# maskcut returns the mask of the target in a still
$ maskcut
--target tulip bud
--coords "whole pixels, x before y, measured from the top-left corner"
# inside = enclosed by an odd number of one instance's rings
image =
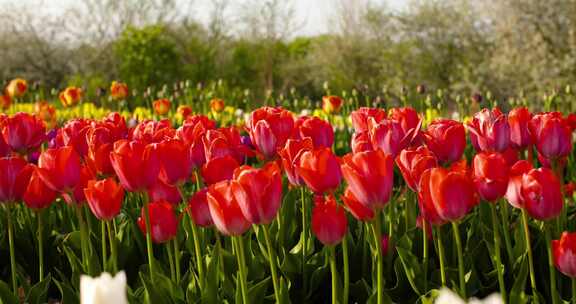
[[[172,206],[169,202],[163,201],[156,201],[148,205],[149,214],[151,231],[152,231],[152,241],[157,244],[166,242],[172,239],[176,236],[178,228],[178,218],[175,214]],[[141,216],[138,219],[138,226],[145,235],[147,231],[144,219],[145,215],[145,209],[142,208]]]
[[[344,209],[338,206],[333,196],[329,196],[325,198],[321,196],[316,196],[315,201],[315,205],[312,211],[312,216],[311,223],[313,232],[320,242],[327,246],[335,245],[341,242],[347,231],[347,226],[348,224]]]

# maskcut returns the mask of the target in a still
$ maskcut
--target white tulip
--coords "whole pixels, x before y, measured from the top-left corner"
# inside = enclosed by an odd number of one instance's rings
[[[463,300],[455,293],[449,289],[443,287],[439,292],[438,296],[435,300],[434,304],[467,304],[465,303],[472,304],[503,304],[502,298],[499,294],[495,293],[482,300],[479,300],[475,298],[470,299],[469,302]]]
[[[80,279],[80,290],[81,304],[126,304],[128,303],[126,295],[126,276],[123,270],[113,277],[108,273],[104,273],[99,277],[92,278],[91,276],[82,275]]]

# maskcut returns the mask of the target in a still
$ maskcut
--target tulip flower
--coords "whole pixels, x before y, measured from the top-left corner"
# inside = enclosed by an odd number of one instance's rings
[[[65,107],[69,107],[74,106],[79,103],[79,102],[82,98],[83,94],[82,89],[73,86],[71,87],[67,87],[64,91],[60,92],[59,97],[60,100],[64,108]]]
[[[285,172],[291,185],[295,186],[299,186],[304,183],[301,178],[298,174],[296,169],[296,165],[299,161],[300,156],[303,152],[313,150],[313,143],[311,138],[306,137],[302,139],[289,139],[286,143],[285,147],[278,151],[282,161],[282,165]]]
[[[446,221],[439,214],[435,206],[431,196],[430,179],[430,174],[432,169],[426,169],[422,174],[420,180],[420,185],[418,193],[418,199],[420,214],[425,220],[427,222],[433,225],[440,226],[446,223]]]
[[[572,130],[560,112],[550,112],[535,115],[529,123],[529,128],[532,139],[539,153],[545,157],[554,160],[569,155],[572,149]]]
[[[174,138],[177,131],[173,129],[170,121],[166,119],[157,121],[155,120],[144,120],[139,124],[132,130],[131,139],[138,141],[142,141],[146,143],[157,143]]]
[[[342,175],[348,184],[348,188],[354,195],[361,204],[376,211],[380,210],[389,202],[393,185],[393,175],[394,165],[393,158],[380,150],[377,150],[345,155],[342,159]]]
[[[123,100],[127,98],[129,94],[129,90],[127,85],[128,84],[120,82],[114,81],[111,83],[110,92],[110,96],[115,100]]]
[[[294,120],[292,114],[288,111],[281,108],[265,107],[254,110],[247,122],[247,127],[251,141],[259,152],[267,159],[270,159],[276,156],[277,150],[283,147],[293,131],[294,125]]]
[[[12,104],[12,98],[8,95],[1,95],[0,93],[0,109],[5,110],[9,109]]]
[[[190,176],[192,172],[192,159],[191,161],[189,150],[183,142],[179,140],[166,140],[158,145],[158,155],[160,160],[161,166],[159,178],[167,184],[174,185],[184,183]]]
[[[178,218],[175,213],[172,204],[166,201],[157,201],[151,203],[148,205],[151,231],[151,235],[153,242],[158,244],[167,242],[176,236],[178,228]],[[144,218],[145,218],[145,209],[142,208],[141,216],[138,219],[138,225],[143,233],[146,234],[147,230]]]
[[[46,131],[44,122],[35,116],[25,113],[18,113],[13,116],[5,118],[0,126],[2,135],[6,144],[14,151],[24,154],[31,150],[38,148],[45,139],[45,133]]]
[[[128,302],[126,294],[126,276],[123,270],[113,277],[108,273],[104,273],[96,278],[92,278],[83,274],[80,279],[80,304],[106,304],[110,303],[121,304],[127,304]]]
[[[507,190],[509,177],[508,174],[508,166],[506,160],[503,155],[497,152],[482,152],[475,155],[473,162],[473,178],[478,193],[483,200],[490,202],[494,202],[505,195]]]
[[[235,197],[233,189],[230,181],[222,181],[212,185],[208,189],[207,198],[211,216],[215,226],[222,234],[230,236],[237,236],[242,234],[248,230],[251,224],[245,217]]]
[[[317,194],[321,194],[335,190],[340,184],[342,176],[339,161],[329,148],[321,148],[308,151],[304,151],[300,156],[299,160],[295,165],[296,171],[310,189]]]
[[[353,153],[363,152],[368,151],[374,150],[373,146],[372,145],[368,131],[365,131],[361,132],[357,132],[352,135],[351,143],[350,145]]]
[[[240,166],[236,159],[228,155],[228,156],[216,158],[209,161],[201,167],[201,174],[204,182],[208,185],[214,184],[226,180],[230,180],[233,176],[233,171]]]
[[[193,221],[195,225],[202,227],[208,227],[213,225],[213,221],[210,213],[210,209],[208,203],[208,199],[207,197],[208,189],[204,188],[197,192],[190,198],[188,202],[187,211]]]
[[[420,179],[423,172],[430,168],[437,167],[438,165],[436,157],[426,146],[422,146],[415,148],[409,148],[402,150],[396,158],[396,163],[406,183],[413,191],[417,192],[419,188]]]
[[[470,136],[472,144],[477,151],[491,151],[502,152],[508,148],[510,141],[510,127],[507,118],[497,107],[491,110],[485,109],[475,114],[473,120],[467,123],[467,127],[470,132]]]
[[[191,115],[192,115],[193,111],[191,107],[187,105],[179,105],[177,109],[177,114],[183,119],[185,119]]]
[[[315,204],[312,213],[312,231],[319,241],[326,246],[332,246],[341,242],[347,231],[348,224],[344,209],[338,206],[333,196],[324,197],[320,196],[315,196]]]
[[[81,168],[80,157],[73,147],[69,146],[64,147],[48,149],[41,154],[39,159],[37,172],[42,179],[53,191],[71,193],[80,181],[81,175]]]
[[[110,153],[112,152],[115,139],[111,129],[104,127],[96,127],[94,128],[90,128],[86,135],[86,139],[88,146],[88,153],[87,161],[93,169],[96,172],[103,175],[109,175],[114,174],[114,170],[110,161]]]
[[[225,107],[225,105],[224,100],[218,98],[214,98],[210,100],[210,107],[211,111],[215,113],[219,113],[223,111]]]
[[[88,182],[87,186],[84,191],[88,204],[92,212],[98,219],[106,221],[111,220],[119,214],[121,209],[124,197],[124,191],[121,186],[117,184],[113,177],[98,181],[92,180]]]
[[[21,78],[16,78],[11,80],[5,89],[6,94],[12,98],[18,98],[24,95],[27,90],[28,86],[27,81]]]
[[[85,198],[84,190],[87,186],[89,181],[94,180],[96,177],[91,169],[87,166],[82,166],[80,172],[80,178],[78,182],[72,190],[71,194],[66,192],[62,194],[62,196],[67,204],[77,204],[82,205],[86,200],[86,196]]]
[[[158,115],[163,116],[167,114],[170,111],[171,103],[168,99],[164,98],[153,101],[153,105],[154,113]]]
[[[208,130],[202,139],[206,161],[209,161],[215,158],[230,156],[234,157],[238,163],[242,163],[248,157],[252,156],[252,152],[247,146],[242,143],[241,137],[238,131],[234,126],[229,128],[221,128],[214,130]]]
[[[0,158],[0,172],[3,172],[0,176],[0,203],[14,203],[21,200],[28,184],[33,171],[33,167],[27,164],[25,160],[19,157],[9,157],[5,158]]]
[[[126,137],[128,133],[128,129],[126,123],[125,118],[122,116],[117,112],[110,112],[102,121],[102,123],[107,127],[112,130],[114,135],[116,136],[114,137],[119,139],[123,138],[127,138]]]
[[[328,96],[324,96],[322,99],[322,108],[324,112],[330,114],[339,112],[341,107],[342,107],[343,102],[344,102],[342,98],[341,98],[337,96],[332,95]]]
[[[399,122],[405,134],[410,134],[411,140],[412,141],[416,140],[420,134],[420,130],[422,123],[422,119],[413,107],[403,107],[401,108],[391,108],[388,116],[391,120]]]
[[[352,122],[353,127],[356,133],[359,133],[368,131],[368,119],[373,118],[376,123],[380,123],[382,121],[387,118],[387,113],[383,109],[375,108],[362,107],[357,110],[353,111],[350,115]]]
[[[296,120],[295,126],[294,130],[297,138],[306,138],[308,137],[312,139],[315,148],[326,147],[331,148],[334,142],[334,131],[332,125],[328,122],[317,117],[313,117],[303,116]]]
[[[357,200],[352,191],[347,187],[343,196],[342,194],[341,198],[344,203],[346,210],[352,214],[354,218],[360,221],[367,222],[371,221],[374,217],[375,213],[373,209],[366,206]]]
[[[440,162],[453,162],[461,159],[466,145],[465,130],[462,123],[453,120],[443,119],[438,119],[431,123],[423,134],[426,145],[436,156]]]
[[[178,205],[182,200],[181,194],[178,187],[166,183],[159,179],[159,180],[150,187],[147,192],[149,197],[150,201],[155,201],[164,200],[169,202],[174,205]]]
[[[521,198],[528,214],[532,217],[539,220],[548,220],[556,217],[561,213],[563,206],[563,202],[561,185],[557,177],[550,169],[544,168],[530,170],[522,176]]]
[[[45,182],[41,179],[37,171],[37,168],[35,168],[31,176],[28,184],[23,195],[23,200],[27,207],[34,210],[40,210],[46,208],[52,204],[56,200],[58,193],[47,186]]]
[[[388,119],[383,120],[377,124],[373,118],[368,119],[368,128],[371,142],[374,149],[379,149],[388,154],[394,157],[397,156],[400,151],[405,148],[413,141],[419,130],[419,124],[417,128],[411,129],[406,133],[403,128],[401,123],[399,121]]]
[[[116,174],[125,190],[135,192],[144,191],[156,182],[160,168],[160,163],[157,155],[156,146],[152,144],[146,144],[140,141],[119,140],[114,143],[114,148],[110,155],[110,160]]]
[[[576,233],[572,232],[563,232],[559,240],[552,240],[551,244],[554,260],[554,264],[559,271],[573,279],[576,278]]]
[[[88,151],[87,134],[91,128],[91,121],[83,119],[74,119],[69,121],[61,128],[57,131],[61,134],[62,142],[65,146],[70,146],[74,147],[74,148],[81,158],[87,157]]]
[[[524,149],[531,145],[532,143],[528,125],[532,117],[532,115],[529,110],[525,107],[519,107],[511,110],[508,115],[508,123],[510,127],[510,142],[513,147],[517,149]]]

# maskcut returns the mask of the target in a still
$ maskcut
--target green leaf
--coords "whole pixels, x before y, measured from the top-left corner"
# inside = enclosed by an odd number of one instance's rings
[[[39,282],[36,284],[30,289],[26,298],[26,303],[35,304],[47,303],[46,302],[46,300],[48,289],[50,285],[51,280],[51,276],[49,273],[48,275],[43,281]]]
[[[250,287],[248,291],[248,297],[249,303],[262,303],[263,300],[266,295],[266,292],[271,283],[271,277],[268,277]]]
[[[421,290],[424,290],[424,286],[422,286],[423,281],[418,278],[422,278],[422,271],[418,259],[409,251],[400,247],[396,248],[405,273],[407,278],[413,290],[419,295],[421,295]]]
[[[68,285],[63,282],[57,281],[59,280],[54,280],[55,283],[60,291],[62,298],[62,303],[71,304],[78,304],[79,302],[79,295],[75,293],[73,289]]]
[[[511,303],[528,303],[528,298],[524,291],[526,287],[526,283],[529,271],[529,266],[528,261],[525,254],[520,262],[520,269],[515,278],[513,286],[510,292],[509,301]]]
[[[19,304],[19,300],[18,299],[12,292],[10,287],[4,282],[0,280],[0,303],[5,304]]]

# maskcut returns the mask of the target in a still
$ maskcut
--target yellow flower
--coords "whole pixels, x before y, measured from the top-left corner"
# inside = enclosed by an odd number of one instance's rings
[[[22,96],[27,90],[28,85],[27,84],[26,80],[20,78],[16,78],[12,80],[11,80],[9,84],[7,86],[5,90],[7,95],[11,97],[12,98],[17,98]]]
[[[64,107],[70,107],[75,105],[81,100],[83,93],[81,89],[77,87],[71,86],[72,87],[68,87],[58,95],[61,102]]]

